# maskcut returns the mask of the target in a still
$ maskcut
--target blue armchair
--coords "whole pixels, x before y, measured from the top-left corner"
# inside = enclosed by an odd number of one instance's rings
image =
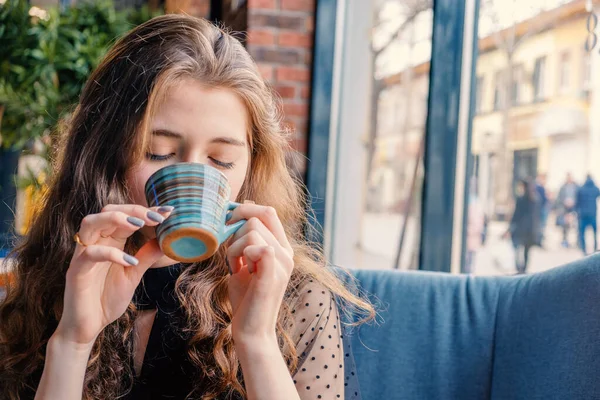
[[[384,321],[378,325],[363,325],[350,336],[357,367],[362,396],[365,400],[394,399],[409,400],[450,399],[532,400],[539,399],[584,400],[600,399],[600,256],[594,256],[576,263],[537,274],[515,277],[483,277],[461,276],[438,273],[358,270],[352,271],[364,290],[381,300],[380,318]]]

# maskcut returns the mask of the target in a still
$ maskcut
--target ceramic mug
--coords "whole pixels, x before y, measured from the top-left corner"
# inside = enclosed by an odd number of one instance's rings
[[[226,225],[226,215],[240,204],[229,201],[231,190],[227,178],[221,171],[208,165],[195,163],[178,163],[163,167],[150,176],[145,186],[145,194],[149,207],[162,206],[173,206],[174,210],[168,218],[156,227],[156,236],[160,247],[164,254],[177,261],[189,263],[205,260],[213,255],[221,244],[239,229],[246,221],[242,220],[230,225]]]

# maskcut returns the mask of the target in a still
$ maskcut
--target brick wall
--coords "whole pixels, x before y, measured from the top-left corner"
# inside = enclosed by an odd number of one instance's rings
[[[315,0],[248,0],[247,48],[258,64],[263,75],[274,87],[282,98],[286,124],[294,131],[292,147],[302,154],[306,154],[307,146],[307,132],[309,109],[311,64],[314,23]],[[301,157],[294,157],[289,160],[301,175],[305,172],[305,160]]]
[[[210,0],[165,0],[165,11],[169,13],[174,13],[183,12],[197,17],[201,17],[208,18],[210,13]]]

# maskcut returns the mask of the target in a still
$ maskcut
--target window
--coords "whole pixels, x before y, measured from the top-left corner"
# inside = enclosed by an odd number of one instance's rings
[[[545,95],[545,78],[546,74],[545,70],[546,64],[546,57],[538,57],[535,61],[534,69],[532,78],[533,90],[533,101],[540,101],[544,99]]]
[[[569,90],[570,82],[570,54],[567,50],[560,55],[559,74],[559,90],[563,93]]]
[[[583,50],[582,65],[582,91],[587,93],[590,89],[591,71],[591,60],[590,53],[585,49]]]
[[[464,188],[471,191],[462,205],[466,221],[464,227],[465,249],[463,271],[480,275],[512,275],[518,272],[539,272],[580,259],[584,253],[570,250],[587,244],[587,252],[595,251],[593,233],[588,231],[581,242],[577,227],[569,223],[559,226],[554,222],[573,221],[563,210],[553,211],[554,200],[570,176],[575,184],[583,185],[589,173],[596,181],[600,180],[600,146],[590,144],[596,141],[596,114],[589,104],[596,89],[596,52],[583,52],[588,14],[585,1],[559,0],[568,6],[568,10],[557,1],[522,1],[480,0],[478,47],[473,73],[487,76],[487,107],[498,110],[492,114],[478,114],[473,109],[471,151],[468,165],[474,182]],[[536,188],[539,214],[533,219],[515,219],[510,227],[512,216],[528,213],[527,206],[516,211],[518,196],[530,194],[527,190]],[[528,238],[543,243],[529,254],[522,242],[522,231],[538,234]],[[569,182],[567,200],[573,201]],[[514,103],[531,105],[514,107]],[[525,178],[527,185],[518,180]],[[508,231],[508,238],[501,237]],[[514,108],[505,113],[507,107]]]
[[[483,76],[480,76],[476,78],[476,86],[475,111],[477,114],[481,113],[483,109],[483,105],[484,85],[484,80]]]
[[[515,106],[521,103],[521,92],[522,88],[521,86],[523,74],[523,65],[518,65],[513,68],[512,82],[511,91],[511,105]]]
[[[504,103],[504,92],[505,92],[504,88],[503,75],[502,71],[497,71],[495,75],[495,79],[494,100],[494,110],[499,110],[503,107]]]
[[[327,195],[331,205],[330,219],[325,220],[324,241],[327,257],[332,264],[352,268],[386,268],[415,269],[421,267],[419,262],[421,234],[421,197],[423,182],[423,147],[427,117],[433,24],[433,10],[423,1],[403,2],[374,0],[344,1],[348,18],[341,33],[339,86],[332,99],[338,102],[339,118],[332,134],[335,147],[328,160],[334,170],[331,195]],[[389,27],[405,27],[404,32],[395,34]],[[367,93],[370,95],[356,96],[351,93]],[[335,2],[315,1],[320,5]],[[321,173],[327,176],[326,166]],[[316,208],[324,206],[316,203]]]

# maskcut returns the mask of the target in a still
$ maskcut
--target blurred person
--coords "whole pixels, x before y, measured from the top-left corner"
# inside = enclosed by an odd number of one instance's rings
[[[354,373],[344,353],[340,303],[357,311],[368,321],[376,315],[372,305],[351,293],[304,238],[307,221],[302,187],[293,179],[284,161],[289,142],[281,123],[277,101],[241,42],[204,20],[176,14],[158,17],[137,27],[117,42],[87,81],[65,133],[48,190],[27,236],[14,252],[14,284],[8,284],[6,298],[0,305],[0,399],[148,399],[152,398],[305,399],[338,399],[348,390],[356,391]],[[248,200],[233,211],[228,224],[244,219],[248,222],[208,261],[190,264],[178,263],[164,255],[156,242],[155,227],[171,215],[172,207],[147,207],[143,187],[149,176],[162,167],[179,162],[204,163],[218,169],[229,179],[232,200]],[[317,357],[331,360],[326,364],[303,362]]]
[[[483,207],[476,194],[472,192],[469,198],[467,222],[467,237],[464,273],[470,274],[475,272],[474,269],[475,259],[477,251],[481,248],[483,240],[485,217]]]
[[[591,176],[588,173],[585,183],[578,189],[576,203],[576,211],[578,215],[579,237],[579,243],[584,254],[584,255],[588,255],[585,238],[585,233],[588,227],[592,228],[594,240],[594,252],[597,252],[597,201],[600,196],[600,190],[596,185]]]
[[[520,180],[517,185],[515,209],[511,218],[509,228],[504,237],[510,236],[512,241],[515,252],[515,260],[517,273],[522,274],[526,273],[529,260],[529,253],[532,247],[537,244],[539,231],[539,201],[534,182],[527,180]]]
[[[556,200],[557,220],[556,225],[562,228],[563,237],[562,238],[562,247],[569,248],[568,236],[570,228],[574,225],[575,219],[577,192],[579,188],[573,179],[571,173],[567,173],[566,182],[561,186]]]
[[[549,204],[550,204],[546,190],[546,174],[538,174],[535,185],[537,195],[539,203],[540,218],[539,221],[539,234],[538,245],[542,248],[549,212]]]

